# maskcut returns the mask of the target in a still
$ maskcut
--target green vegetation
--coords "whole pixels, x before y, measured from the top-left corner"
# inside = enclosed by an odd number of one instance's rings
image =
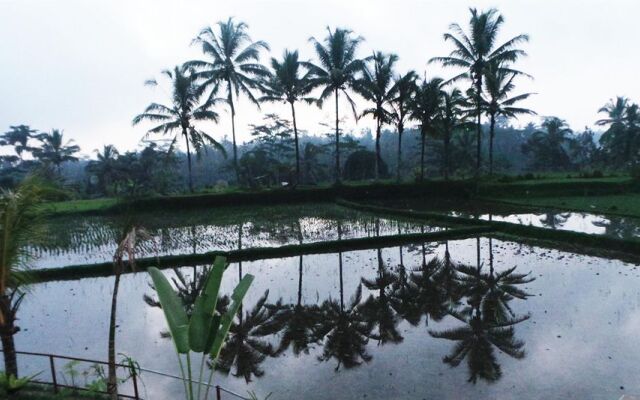
[[[533,207],[540,207],[563,210],[579,211],[598,214],[628,216],[640,218],[640,193],[631,193],[622,195],[593,196],[551,197],[508,197],[496,199],[498,201],[511,204],[528,206]]]

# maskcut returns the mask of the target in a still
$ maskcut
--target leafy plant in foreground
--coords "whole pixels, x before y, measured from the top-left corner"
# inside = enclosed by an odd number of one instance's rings
[[[213,368],[210,373],[204,397],[201,397],[202,389],[202,379],[206,357],[216,360],[227,336],[233,320],[254,278],[252,275],[246,275],[235,288],[231,297],[232,303],[223,315],[219,314],[216,310],[216,305],[223,273],[227,265],[226,258],[217,257],[206,281],[205,287],[196,300],[192,313],[188,315],[180,299],[167,278],[157,268],[151,267],[149,271],[167,322],[178,357],[181,373],[185,388],[186,399],[191,400],[203,398],[207,400],[213,374]],[[191,357],[192,352],[202,354],[197,391],[194,391]],[[182,361],[183,355],[186,360],[186,372]]]

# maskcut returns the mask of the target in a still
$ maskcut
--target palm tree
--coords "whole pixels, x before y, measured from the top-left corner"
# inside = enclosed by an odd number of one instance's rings
[[[439,116],[443,93],[442,86],[444,81],[440,78],[432,78],[430,81],[425,78],[417,88],[410,107],[410,114],[411,118],[419,122],[421,139],[421,146],[420,177],[420,181],[424,181],[425,157],[425,148],[427,135],[435,133],[436,121]]]
[[[451,171],[450,158],[450,154],[451,140],[454,132],[459,128],[463,126],[467,123],[467,117],[466,108],[468,105],[467,99],[458,88],[453,88],[448,91],[443,91],[442,96],[440,123],[442,131],[442,137],[444,146],[443,169],[443,173],[445,180],[449,180],[449,175]]]
[[[489,152],[489,175],[493,176],[493,145],[494,141],[496,117],[500,117],[512,118],[522,114],[531,115],[537,114],[529,109],[515,106],[515,104],[530,97],[534,93],[527,93],[511,97],[510,93],[515,87],[513,80],[519,74],[511,72],[497,64],[489,64],[485,71],[485,90],[488,96],[486,107],[486,111],[490,119]]]
[[[618,163],[630,160],[632,155],[631,152],[633,141],[632,130],[628,129],[627,124],[630,106],[630,101],[625,97],[619,95],[616,99],[612,99],[604,106],[599,109],[598,112],[606,114],[606,118],[596,121],[596,124],[602,126],[609,126],[609,128],[603,135],[600,140],[606,150],[611,153],[611,159]]]
[[[365,109],[361,115],[371,115],[376,121],[376,131],[375,146],[376,150],[375,167],[375,176],[376,182],[379,178],[380,168],[382,164],[380,148],[380,141],[381,129],[384,124],[391,122],[392,118],[391,111],[387,107],[396,94],[392,91],[393,87],[393,82],[394,66],[398,59],[398,56],[394,54],[385,54],[381,52],[375,52],[372,57],[373,66],[373,70],[366,66],[363,70],[363,77],[357,83],[355,89],[364,99],[373,103],[373,107]]]
[[[79,146],[73,144],[73,140],[70,140],[64,143],[63,132],[57,129],[52,129],[51,133],[42,133],[36,136],[42,143],[41,147],[34,150],[34,156],[47,165],[55,166],[58,175],[61,175],[61,165],[65,162],[75,162],[79,159],[74,154],[80,150]]]
[[[390,102],[392,110],[391,117],[396,126],[398,134],[397,163],[396,179],[400,183],[400,174],[402,162],[401,152],[402,144],[402,135],[404,131],[404,125],[408,118],[410,113],[410,108],[411,100],[415,92],[417,75],[414,71],[409,71],[408,73],[394,78],[394,85],[391,91],[395,94]]]
[[[480,12],[475,8],[470,8],[471,16],[469,22],[469,34],[465,33],[459,24],[455,23],[450,25],[450,32],[444,34],[444,39],[453,43],[454,48],[448,56],[431,58],[430,62],[439,62],[446,66],[461,67],[466,71],[449,80],[469,79],[474,90],[477,122],[476,149],[476,176],[480,176],[481,160],[481,118],[483,77],[489,64],[501,65],[501,68],[514,73],[521,74],[521,72],[512,69],[507,65],[516,61],[527,54],[516,46],[529,40],[527,35],[518,35],[499,45],[496,39],[505,19],[493,8],[486,11]]]
[[[260,87],[260,80],[269,77],[269,70],[259,63],[261,49],[269,50],[267,43],[263,41],[253,42],[247,32],[248,26],[244,21],[237,23],[230,17],[226,22],[222,21],[217,23],[217,33],[210,27],[204,28],[193,42],[201,45],[202,52],[209,57],[211,61],[191,61],[186,64],[199,70],[198,76],[204,78],[203,87],[212,87],[211,96],[213,97],[222,83],[226,88],[227,102],[230,108],[231,114],[234,166],[238,183],[240,182],[235,125],[235,117],[236,113],[234,99],[239,97],[241,92],[245,94],[250,101],[259,107],[259,101],[251,91]]]
[[[37,130],[32,129],[26,125],[19,125],[17,126],[10,126],[10,130],[0,136],[0,146],[14,146],[14,150],[21,160],[23,159],[23,153],[26,151],[34,151],[28,144],[30,139],[37,137]]]
[[[205,132],[197,128],[194,124],[210,121],[218,123],[218,114],[211,109],[219,99],[210,96],[205,102],[201,103],[205,87],[198,84],[197,76],[192,69],[185,66],[176,66],[173,71],[166,70],[161,72],[171,80],[171,105],[166,105],[151,103],[142,114],[137,115],[133,120],[133,126],[143,121],[152,121],[160,124],[147,131],[145,137],[156,133],[169,134],[175,132],[168,152],[171,153],[181,134],[185,141],[187,153],[189,180],[189,190],[193,192],[191,151],[190,146],[194,148],[197,154],[206,149],[207,144],[212,146],[226,155],[224,148],[218,142]],[[156,80],[151,80],[146,83],[152,86],[158,85]]]
[[[21,329],[15,325],[16,315],[25,293],[20,287],[28,281],[27,276],[24,272],[30,265],[30,254],[28,247],[36,243],[43,234],[43,222],[38,206],[46,193],[46,189],[37,177],[27,177],[15,191],[3,190],[0,194],[0,337],[2,344],[4,359],[4,370],[7,375],[18,377],[18,370],[14,336]]]
[[[97,176],[101,189],[105,195],[109,195],[109,188],[117,168],[116,160],[119,155],[118,151],[114,145],[104,145],[102,151],[96,150],[97,158],[95,161],[90,161],[86,168]]]
[[[295,146],[296,168],[296,183],[300,183],[301,179],[300,170],[299,140],[296,120],[295,103],[300,100],[311,102],[313,99],[306,97],[312,89],[309,83],[307,75],[300,75],[303,63],[299,61],[298,51],[293,51],[285,50],[281,61],[274,58],[271,59],[272,72],[268,79],[263,83],[265,95],[259,99],[261,101],[289,103],[291,108]]]
[[[347,91],[357,85],[358,76],[364,69],[365,61],[355,57],[359,44],[364,40],[360,37],[352,37],[352,31],[345,29],[337,28],[333,31],[327,26],[328,35],[322,43],[311,36],[310,40],[313,45],[320,64],[304,63],[310,74],[310,84],[314,87],[322,87],[323,89],[318,99],[318,105],[321,106],[323,101],[333,94],[335,98],[335,154],[336,158],[335,177],[336,184],[340,183],[341,176],[340,171],[340,161],[339,94],[343,93],[350,105],[357,120],[357,115],[354,102]]]
[[[522,145],[522,149],[525,154],[532,153],[533,159],[533,167],[542,169],[558,167],[567,168],[571,162],[566,148],[571,140],[572,131],[564,120],[557,117],[548,117],[543,120],[542,126],[543,130],[539,130],[533,133],[529,140]]]

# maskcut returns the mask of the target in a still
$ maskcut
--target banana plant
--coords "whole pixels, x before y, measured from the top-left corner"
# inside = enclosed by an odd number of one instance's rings
[[[212,367],[203,397],[201,397],[202,391],[205,359],[209,357],[214,363],[217,359],[227,336],[232,323],[240,307],[242,301],[254,279],[250,274],[245,275],[233,292],[231,297],[232,303],[224,314],[220,314],[215,310],[223,274],[228,264],[225,257],[217,257],[207,278],[204,288],[196,300],[190,317],[184,306],[168,280],[159,269],[152,267],[149,271],[168,325],[172,340],[176,350],[187,400],[194,400],[207,399],[213,375]],[[191,353],[202,354],[196,393],[194,391],[194,383],[191,362]],[[182,358],[186,358],[186,376],[183,362]]]

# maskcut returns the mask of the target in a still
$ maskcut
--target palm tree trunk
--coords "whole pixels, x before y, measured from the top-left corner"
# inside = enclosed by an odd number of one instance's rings
[[[228,100],[231,111],[232,135],[233,146],[234,168],[236,176],[237,184],[240,185],[240,177],[238,161],[237,150],[236,136],[235,129],[235,108],[233,103],[233,99],[231,82],[228,80]]]
[[[290,102],[291,106],[293,126],[294,132],[295,152],[296,164],[296,185],[300,183],[300,168],[299,145],[299,141],[296,121],[296,117],[294,103]]]
[[[420,175],[420,181],[423,182],[424,180],[424,172],[425,164],[424,166],[425,153],[425,149],[426,133],[422,131],[421,136],[421,161],[420,166],[421,170]]]
[[[4,371],[8,376],[13,375],[18,378],[17,356],[15,347],[14,336],[20,329],[14,326],[15,319],[14,310],[12,309],[10,296],[3,294],[0,298],[0,338],[3,346],[4,366]]]
[[[476,101],[477,123],[477,135],[476,139],[477,143],[476,156],[476,178],[480,178],[481,168],[481,93],[482,83],[481,78],[476,78]]]
[[[449,180],[449,156],[450,136],[450,132],[445,132],[444,141],[444,170],[443,168],[445,182]]]
[[[189,139],[187,134],[186,129],[183,129],[183,134],[185,139],[187,151],[188,165],[188,175],[189,181],[188,179],[190,193],[191,192],[192,194],[194,191],[192,179],[192,163],[190,151],[190,146]]]
[[[397,159],[397,168],[396,179],[399,184],[401,180],[400,176],[401,164],[401,150],[402,142],[403,126],[400,124],[398,127],[398,138]]]
[[[342,313],[344,310],[344,299],[343,276],[343,265],[342,252],[339,252],[339,277],[340,283],[339,281],[340,287],[340,307]],[[338,221],[338,239],[340,242],[342,235],[342,228],[341,223],[342,222]]]
[[[380,174],[381,157],[380,152],[380,137],[381,125],[379,120],[377,120],[376,131],[376,140],[375,145],[376,149],[375,168],[375,178],[376,182],[379,180]]]
[[[121,271],[119,270],[120,266],[118,264],[115,279],[112,297],[108,344],[108,379],[107,390],[112,400],[117,400],[118,396],[117,381],[115,351],[116,318],[117,306],[117,301],[119,286]]]
[[[335,149],[336,153],[335,182],[336,185],[339,185],[341,180],[340,171],[340,163],[339,140],[339,93],[338,89],[335,89],[335,140],[336,144]]]
[[[489,176],[493,176],[493,148],[495,124],[495,115],[491,113],[490,118],[490,127],[489,148]]]

